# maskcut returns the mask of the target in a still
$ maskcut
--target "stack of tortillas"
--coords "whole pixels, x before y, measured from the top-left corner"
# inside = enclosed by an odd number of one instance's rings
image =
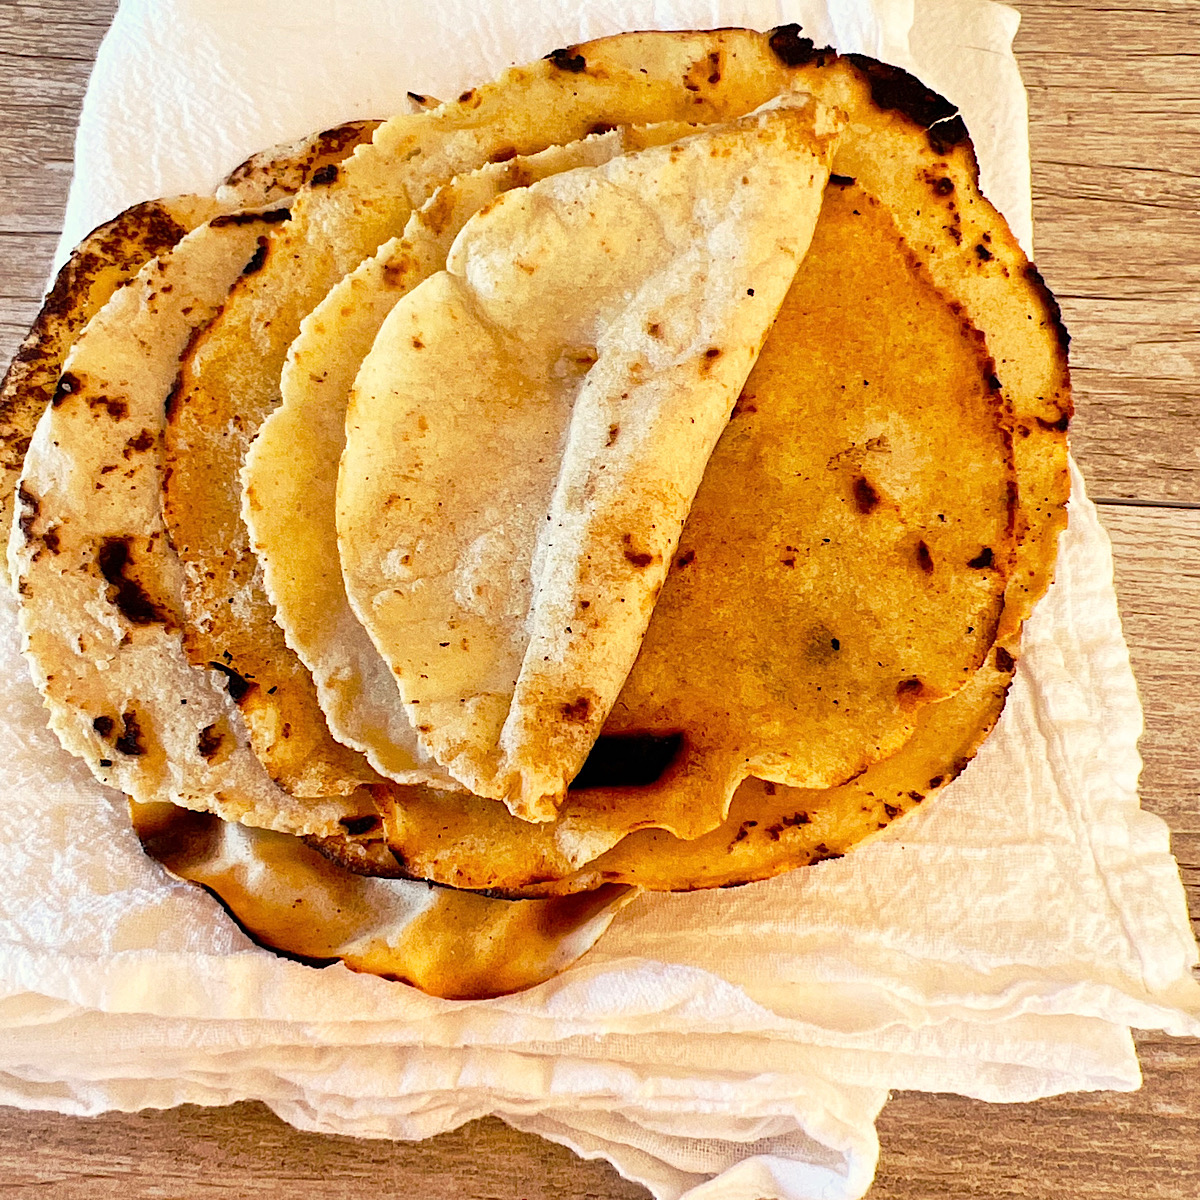
[[[1066,337],[1053,298],[980,188],[970,140],[953,107],[901,70],[816,47],[791,28],[621,36],[560,50],[446,103],[414,95],[414,113],[326,132],[249,160],[214,195],[140,204],[89,237],[69,262],[7,377],[2,402],[10,567],[31,667],[62,743],[128,796],[142,844],[174,874],[211,888],[256,940],[307,960],[339,960],[449,996],[496,994],[540,981],[581,955],[638,889],[677,890],[745,883],[847,852],[960,774],[999,716],[1019,652],[1021,625],[1049,583],[1068,490]]]

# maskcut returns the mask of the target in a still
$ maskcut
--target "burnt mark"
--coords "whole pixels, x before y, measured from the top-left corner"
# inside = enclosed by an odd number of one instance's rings
[[[880,62],[861,54],[847,54],[848,58],[867,81],[873,101],[883,108],[901,113],[926,129],[953,117],[958,110],[949,101],[929,88],[914,76],[900,68]]]
[[[987,262],[993,260],[993,253],[981,242],[974,246],[974,252],[977,258],[981,262]]]
[[[812,65],[823,67],[837,58],[837,52],[831,47],[816,48],[812,40],[803,36],[801,25],[793,23],[778,27],[769,34],[768,44],[771,50],[785,66],[794,68]]]
[[[264,212],[240,212],[220,214],[212,219],[209,224],[213,228],[220,228],[230,226],[241,227],[258,223],[277,224],[289,219],[291,214],[289,208],[280,208]]]
[[[861,476],[856,478],[853,483],[853,493],[856,506],[860,513],[867,514],[872,512],[880,505],[880,495],[866,478]]]
[[[87,399],[87,406],[93,411],[102,408],[112,420],[123,420],[128,414],[128,403],[123,399],[101,395]]]
[[[339,824],[350,836],[359,837],[374,832],[380,828],[381,823],[379,817],[371,815],[357,817],[346,817],[339,819]]]
[[[648,567],[654,561],[654,556],[648,553],[634,551],[627,547],[624,552],[624,556],[631,564],[640,569]]]
[[[954,147],[969,141],[969,133],[961,116],[956,115],[951,118],[932,125],[927,131],[927,137],[931,149],[937,156],[946,156]]]
[[[144,429],[135,436],[127,440],[122,456],[128,460],[134,453],[143,453],[153,448],[156,443],[155,435],[148,429]]]
[[[269,242],[267,236],[260,236],[257,240],[257,248],[241,272],[243,277],[256,273],[261,270],[266,260]]]
[[[94,731],[101,737],[105,739],[110,739],[115,727],[115,722],[110,716],[102,715],[94,718],[92,724]]]
[[[997,669],[1003,673],[1010,674],[1014,672],[1016,664],[1014,656],[1004,647],[1001,646],[996,648],[996,653],[995,657]]]
[[[902,808],[884,802],[883,808],[885,813],[890,820],[893,820],[903,812]]]
[[[1037,424],[1043,429],[1049,432],[1065,432],[1069,429],[1070,419],[1069,414],[1064,413],[1055,421],[1049,421],[1041,417],[1036,417]]]
[[[58,408],[70,396],[78,393],[82,387],[82,381],[78,376],[68,371],[62,373],[55,388],[51,401],[52,407]]]
[[[896,689],[896,696],[902,708],[908,709],[914,706],[926,693],[926,687],[921,679],[914,676],[900,682]]]
[[[688,549],[676,559],[676,567],[681,568],[686,567],[695,562],[696,554],[694,549]]]
[[[606,443],[606,448],[611,447],[615,444],[618,439],[620,431],[620,425],[617,423],[612,423],[609,428]]]
[[[110,586],[109,600],[133,625],[171,624],[170,614],[162,609],[150,596],[138,581],[126,574],[131,564],[131,556],[129,538],[109,538],[102,541],[97,554],[97,563],[102,576]]]
[[[56,555],[60,552],[60,537],[56,527],[51,527],[44,532],[41,539],[43,544],[51,554]]]
[[[211,763],[222,747],[224,740],[224,736],[219,730],[215,723],[202,729],[198,737],[197,750],[200,757]]]
[[[229,666],[218,661],[209,661],[208,666],[216,670],[225,676],[227,691],[234,702],[240,704],[245,697],[256,685]]]
[[[832,850],[825,843],[820,843],[814,849],[809,861],[811,865],[823,861],[831,861],[844,857],[843,853]]]
[[[585,58],[577,52],[577,47],[569,47],[567,48],[559,48],[544,56],[554,67],[560,70],[576,74],[583,72],[587,66]]]
[[[830,185],[845,188],[856,184],[856,177],[836,174],[830,174],[828,181]]]
[[[968,561],[967,566],[973,569],[985,569],[991,567],[994,561],[994,554],[992,548],[988,547],[984,547],[978,555],[972,559]]]
[[[573,790],[602,787],[634,787],[651,785],[659,780],[677,757],[683,744],[682,734],[661,735],[646,735],[602,736],[598,738],[582,768],[570,786]]]
[[[1046,284],[1042,275],[1034,263],[1030,262],[1024,267],[1024,273],[1048,311],[1050,322],[1061,350],[1066,354],[1069,350],[1070,336],[1063,322],[1061,309],[1055,297]]]
[[[701,374],[707,374],[711,372],[712,368],[716,361],[722,355],[722,351],[719,347],[711,346],[704,351],[700,361],[700,368]]]
[[[590,698],[582,696],[571,702],[563,704],[561,710],[562,717],[568,721],[585,722],[590,715],[592,706]]]
[[[339,167],[335,164],[326,164],[314,171],[309,181],[311,186],[324,186],[336,182],[339,177]]]
[[[140,757],[148,752],[135,710],[129,709],[122,716],[123,730],[113,743],[116,750],[125,755],[132,757]]]
[[[944,775],[939,774],[931,778],[928,783],[928,788],[931,790],[935,790],[943,785],[946,780]]]
[[[955,190],[955,186],[952,180],[947,177],[939,177],[932,184],[932,189],[936,195],[943,197],[951,195]]]
[[[934,562],[930,551],[925,541],[921,540],[917,543],[916,553],[917,561],[920,568],[926,575],[931,575],[934,570]]]
[[[40,510],[40,500],[21,482],[17,490],[17,497],[22,510],[18,518],[18,526],[23,537],[28,541],[33,537],[32,528]]]

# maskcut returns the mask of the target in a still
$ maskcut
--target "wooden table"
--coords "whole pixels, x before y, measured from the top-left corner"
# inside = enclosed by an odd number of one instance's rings
[[[1115,547],[1119,598],[1146,711],[1144,805],[1169,820],[1195,919],[1200,916],[1200,451],[1200,2],[1196,0],[1016,0],[1024,20],[1016,47],[1030,95],[1038,262],[1062,306],[1070,330],[1077,411],[1072,443]],[[615,1200],[648,1195],[604,1164],[580,1162],[566,1151],[488,1119],[416,1146],[299,1134],[254,1103],[215,1110],[186,1108],[86,1120],[0,1109],[0,1196],[107,1198],[262,1196],[324,1198],[418,1194],[431,1200]],[[1200,1042],[1147,1035],[1138,1039],[1147,1084],[1139,1093],[1071,1095],[1036,1103],[1004,1106],[912,1093],[896,1095],[879,1120],[883,1152],[873,1200],[1027,1197],[1079,1200],[1200,1197]],[[0,0],[0,359],[7,360],[38,307],[70,180],[74,123],[94,53],[115,6],[113,0]]]

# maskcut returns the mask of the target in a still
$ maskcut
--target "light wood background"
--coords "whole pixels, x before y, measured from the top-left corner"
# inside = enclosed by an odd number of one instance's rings
[[[1118,595],[1146,711],[1144,805],[1169,820],[1195,920],[1200,917],[1200,327],[1200,0],[1013,0],[1024,17],[1016,48],[1030,95],[1038,263],[1061,302],[1070,332],[1077,407],[1072,444],[1115,546]],[[430,1200],[631,1200],[648,1194],[601,1163],[582,1163],[566,1151],[488,1120],[415,1146],[299,1134],[256,1104],[74,1119],[0,1108],[0,1197],[123,1198],[244,1196],[326,1198],[419,1195]],[[1200,1195],[1200,1042],[1145,1034],[1138,1041],[1147,1083],[1139,1093],[1071,1095],[1031,1104],[997,1106],[946,1096],[898,1094],[879,1122],[883,1152],[872,1200],[986,1197],[1043,1200],[1193,1200]],[[116,4],[111,0],[0,0],[0,359],[6,361],[37,310],[57,234],[71,170],[73,129],[92,58]]]

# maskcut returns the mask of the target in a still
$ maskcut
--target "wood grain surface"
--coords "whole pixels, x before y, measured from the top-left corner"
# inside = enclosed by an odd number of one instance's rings
[[[1170,822],[1195,924],[1200,925],[1200,257],[1200,4],[1195,0],[1016,0],[1023,19],[1016,49],[1030,96],[1037,258],[1060,302],[1070,331],[1077,410],[1072,443],[1113,542],[1118,593],[1145,710],[1143,803]],[[259,1104],[219,1109],[185,1108],[80,1119],[0,1108],[0,1196],[94,1198],[339,1197],[420,1195],[431,1200],[624,1200],[648,1195],[602,1163],[583,1163],[566,1151],[487,1119],[415,1146],[303,1134],[281,1123]],[[1096,1093],[1004,1106],[910,1092],[893,1097],[879,1121],[883,1152],[872,1200],[986,1197],[1085,1200],[1200,1196],[1200,1042],[1147,1033],[1138,1037],[1146,1087],[1132,1094]],[[37,310],[69,184],[74,126],[91,62],[115,6],[112,0],[0,0],[0,359],[7,360]]]

